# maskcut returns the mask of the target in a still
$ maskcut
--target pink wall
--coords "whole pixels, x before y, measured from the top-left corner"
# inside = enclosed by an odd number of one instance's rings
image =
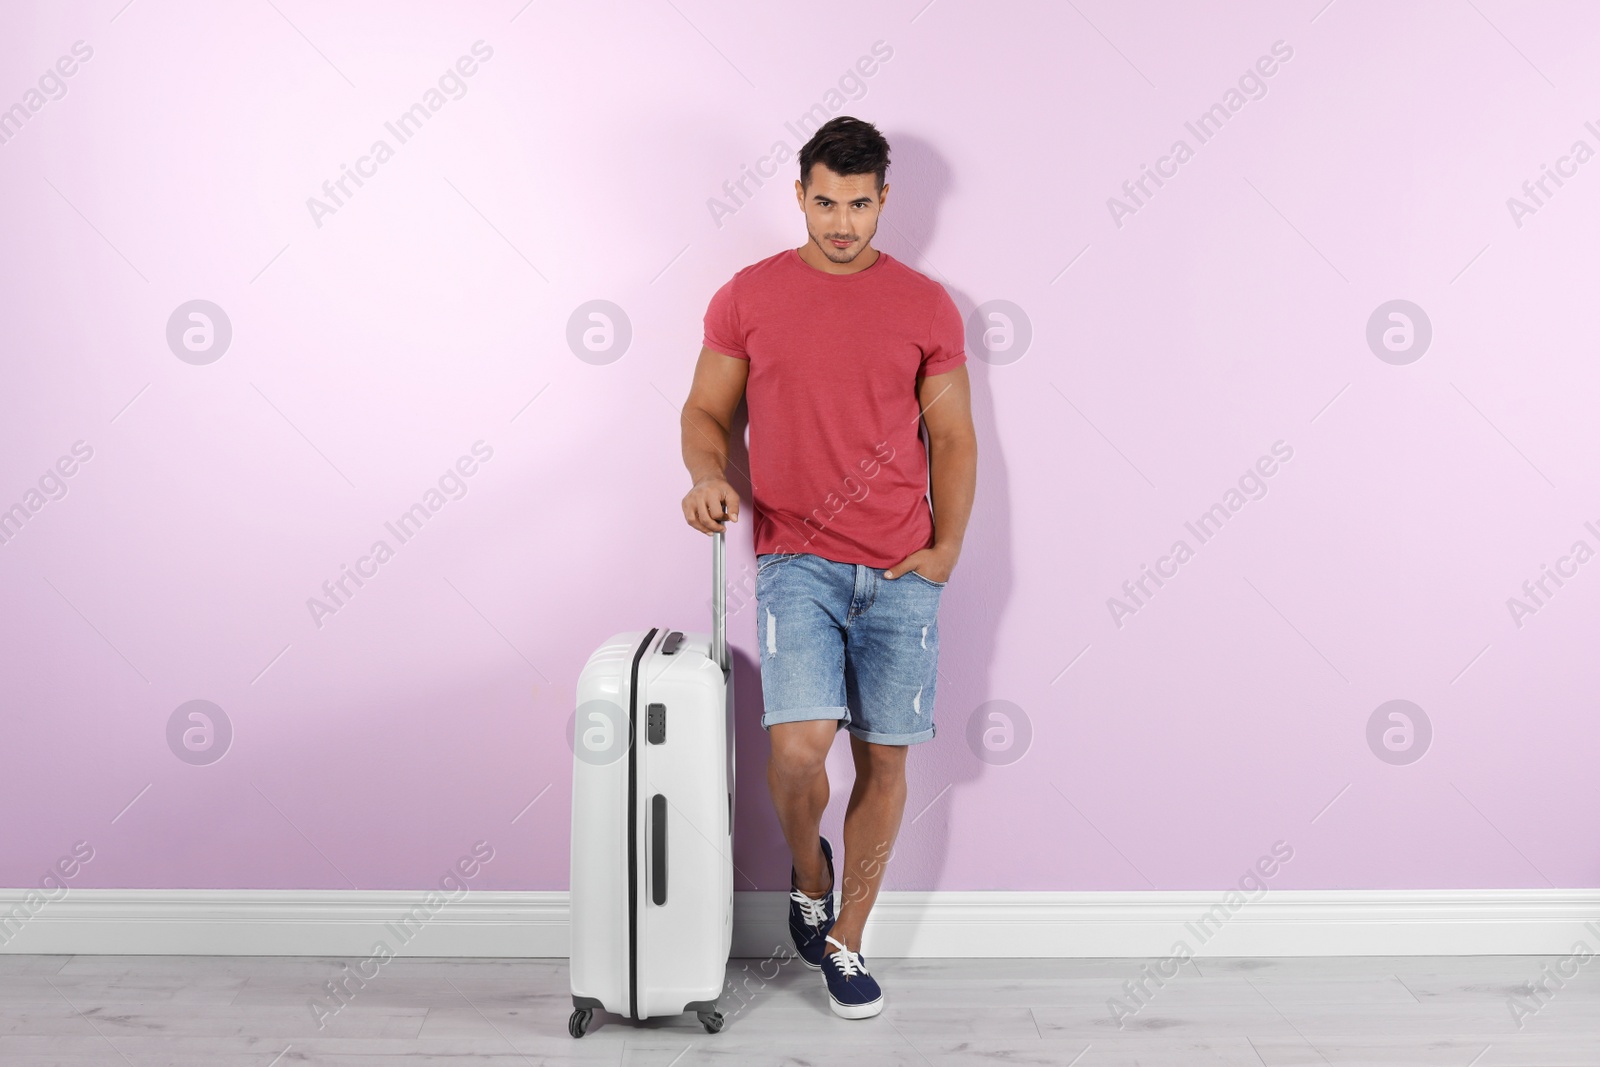
[[[1203,889],[1228,887],[1280,840],[1294,850],[1269,883],[1282,888],[1594,887],[1600,559],[1559,564],[1577,541],[1600,551],[1594,235],[1600,222],[1600,13],[1583,4],[1442,3],[1041,4],[1024,19],[994,5],[866,3],[843,16],[720,3],[164,4],[111,1],[0,15],[0,105],[28,112],[0,147],[5,309],[0,325],[0,507],[28,510],[0,548],[4,741],[0,883],[29,887],[85,841],[75,887],[425,887],[486,840],[477,888],[566,887],[572,688],[589,651],[613,631],[655,625],[706,629],[709,543],[682,523],[678,422],[710,293],[737,268],[804,239],[792,189],[797,120],[812,106],[875,120],[894,144],[893,190],[878,245],[944,282],[969,320],[981,470],[976,514],[944,606],[938,738],[913,753],[907,820],[886,883],[892,889]],[[784,888],[788,865],[768,800],[749,607],[730,621],[741,682],[739,888]],[[1425,352],[1369,346],[1368,322],[1393,300],[1411,301],[1432,327]],[[596,299],[623,309],[632,337],[599,360],[567,337]],[[306,604],[382,538],[395,552],[319,626]],[[223,709],[209,764],[189,763],[173,714],[195,699]],[[1182,539],[1193,553],[1119,621],[1107,604]],[[191,300],[221,308],[232,339],[191,354],[180,337]],[[1392,754],[1381,739],[1392,700],[1420,707],[1429,727]],[[1575,571],[1520,620],[1507,606],[1546,565]],[[404,143],[385,127],[445,77],[436,112]],[[993,700],[1014,706],[1011,748],[990,754],[980,739]],[[403,544],[384,525],[443,485],[423,531]],[[1224,527],[1204,544],[1185,526],[1242,483]],[[723,190],[782,144],[778,175],[731,200]],[[306,201],[358,164],[369,175],[316,218]],[[1121,191],[1183,139],[1191,151],[1135,199]],[[1185,124],[1220,102],[1229,118],[1203,143]],[[988,352],[977,338],[1008,322],[1028,343]],[[731,536],[734,580],[752,567],[747,527]],[[835,835],[849,781],[842,740],[830,829]],[[1544,164],[1569,174],[1532,201]]]

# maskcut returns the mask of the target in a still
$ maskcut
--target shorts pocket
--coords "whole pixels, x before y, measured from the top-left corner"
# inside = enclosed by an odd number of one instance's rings
[[[763,573],[772,565],[788,560],[796,559],[805,553],[771,553],[758,557],[758,575]]]
[[[942,589],[949,583],[946,582],[937,582],[927,578],[915,570],[911,570],[906,573],[935,588]]]

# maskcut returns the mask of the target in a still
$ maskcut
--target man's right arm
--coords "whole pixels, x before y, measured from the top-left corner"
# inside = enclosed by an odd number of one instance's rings
[[[688,399],[683,406],[681,418],[682,456],[694,485],[682,501],[686,522],[707,535],[725,530],[726,521],[738,521],[739,496],[725,478],[733,417],[746,388],[749,360],[734,358],[702,346]]]

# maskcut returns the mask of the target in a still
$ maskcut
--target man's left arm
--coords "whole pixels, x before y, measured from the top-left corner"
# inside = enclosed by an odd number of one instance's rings
[[[947,372],[920,379],[916,390],[928,434],[931,502],[934,522],[934,544],[916,552],[884,572],[886,578],[898,578],[910,569],[935,582],[948,581],[959,557],[975,495],[977,468],[977,442],[971,415],[970,382],[965,364]]]

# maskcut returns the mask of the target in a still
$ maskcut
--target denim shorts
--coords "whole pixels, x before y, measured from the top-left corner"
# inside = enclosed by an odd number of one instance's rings
[[[765,709],[761,725],[816,719],[835,719],[855,737],[878,744],[907,745],[932,739],[939,644],[937,613],[944,585],[910,571],[892,580],[883,577],[884,568],[836,562],[808,553],[771,553],[757,556],[757,631]]]

